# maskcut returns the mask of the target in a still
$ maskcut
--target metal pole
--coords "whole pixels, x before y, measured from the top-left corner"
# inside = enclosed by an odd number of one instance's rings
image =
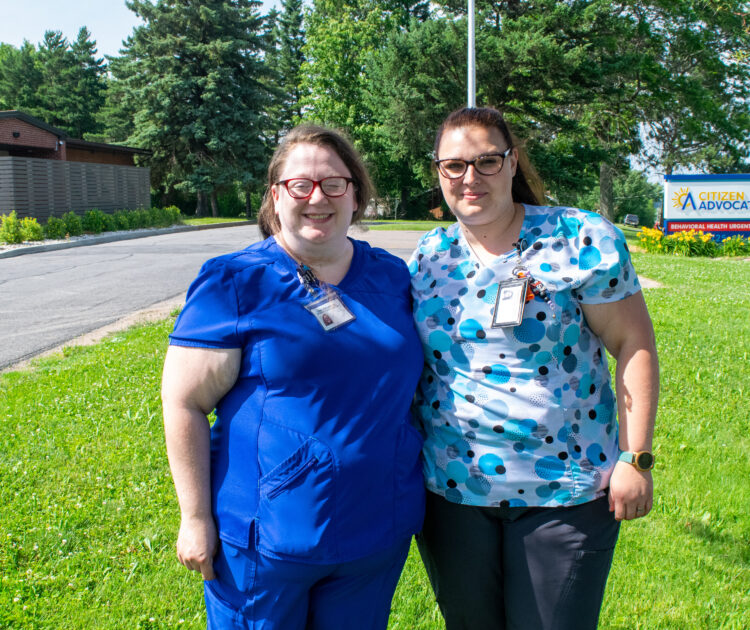
[[[474,0],[468,0],[468,42],[467,57],[468,61],[467,68],[467,103],[468,107],[476,107],[475,68],[475,29],[474,8],[475,4]]]

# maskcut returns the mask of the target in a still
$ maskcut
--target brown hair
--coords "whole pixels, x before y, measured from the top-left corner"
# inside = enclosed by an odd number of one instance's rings
[[[437,133],[434,148],[435,157],[438,158],[438,150],[443,133],[447,130],[463,127],[477,126],[500,131],[509,148],[516,148],[518,155],[516,172],[513,178],[511,192],[513,201],[533,205],[540,205],[544,197],[544,189],[542,181],[529,160],[525,150],[513,134],[500,112],[493,108],[464,108],[454,111],[444,120]]]
[[[258,224],[264,238],[277,233],[281,227],[275,211],[271,189],[276,183],[291,150],[299,144],[309,144],[329,148],[335,152],[350,171],[356,196],[357,207],[352,219],[352,223],[361,219],[373,193],[373,185],[368,172],[359,154],[342,132],[320,126],[305,124],[292,129],[284,138],[276,150],[268,166],[266,190],[258,215]]]

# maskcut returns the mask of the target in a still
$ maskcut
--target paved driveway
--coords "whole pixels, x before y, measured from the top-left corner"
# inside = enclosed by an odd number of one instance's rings
[[[203,262],[210,257],[240,249],[260,239],[257,226],[246,225],[237,227],[184,232],[0,259],[0,369],[59,346],[88,332],[102,328],[129,315],[170,300],[178,304]],[[351,236],[361,238],[404,258],[411,254],[421,232],[364,231],[353,227]]]

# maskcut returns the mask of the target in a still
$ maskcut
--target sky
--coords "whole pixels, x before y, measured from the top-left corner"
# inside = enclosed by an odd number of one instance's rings
[[[60,30],[69,41],[76,39],[79,29],[85,25],[91,33],[91,38],[96,41],[99,55],[117,55],[124,39],[132,33],[133,28],[141,23],[137,16],[126,7],[124,0],[0,0],[0,41],[17,47],[21,45],[25,39],[36,45],[42,41],[45,30]],[[266,7],[272,4],[272,0],[266,0],[262,11],[266,11]]]

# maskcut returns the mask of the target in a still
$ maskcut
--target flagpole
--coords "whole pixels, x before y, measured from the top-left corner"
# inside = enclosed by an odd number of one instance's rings
[[[467,68],[467,105],[472,108],[476,107],[475,64],[475,23],[474,14],[475,0],[468,0],[468,42],[467,57],[468,61]]]

